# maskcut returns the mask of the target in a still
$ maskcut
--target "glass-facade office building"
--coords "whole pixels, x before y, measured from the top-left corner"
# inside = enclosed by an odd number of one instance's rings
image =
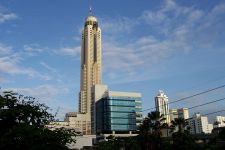
[[[141,96],[129,96],[129,92],[126,96],[120,96],[120,94],[117,95],[119,96],[115,96],[115,94],[111,95],[110,94],[96,102],[95,106],[96,112],[96,129],[97,133],[105,133],[115,131],[136,131],[138,127],[138,126],[142,121],[142,109]]]

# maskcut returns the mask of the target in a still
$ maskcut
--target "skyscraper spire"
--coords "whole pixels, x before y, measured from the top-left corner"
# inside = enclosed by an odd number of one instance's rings
[[[89,9],[89,15],[92,15],[92,8],[90,4]]]
[[[89,15],[92,15],[92,11],[91,0],[89,0]]]

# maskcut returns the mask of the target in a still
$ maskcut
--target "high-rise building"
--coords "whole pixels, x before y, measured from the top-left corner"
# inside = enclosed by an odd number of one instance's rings
[[[155,97],[155,103],[156,111],[160,112],[160,115],[164,115],[165,120],[164,123],[168,123],[169,125],[170,121],[169,108],[168,102],[168,98],[162,90],[159,90],[159,94]]]
[[[195,114],[194,114],[192,118],[188,119],[188,125],[190,128],[190,133],[193,134],[199,134],[204,133],[208,134],[211,133],[212,129],[213,129],[213,125],[208,123],[208,118],[205,116],[201,116],[201,114],[197,113]]]
[[[97,84],[101,84],[101,74],[102,70],[101,59],[101,30],[99,26],[98,25],[97,18],[91,15],[87,17],[85,21],[84,28],[82,31],[81,53],[81,62],[80,83],[79,104],[79,112],[87,114],[87,118],[89,121],[91,117],[90,112],[91,114],[91,89],[93,85]]]
[[[90,16],[86,17],[84,27],[82,31],[81,50],[81,54],[80,83],[79,104],[79,113],[75,112],[67,113],[65,119],[66,122],[71,126],[78,128],[81,133],[85,135],[91,134],[91,88],[96,84],[101,84],[101,71],[102,73],[101,66],[102,68],[101,61],[101,30],[98,25],[97,18],[92,15],[88,15]]]

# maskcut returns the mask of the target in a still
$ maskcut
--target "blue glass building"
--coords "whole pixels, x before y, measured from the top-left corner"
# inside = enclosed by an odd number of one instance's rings
[[[108,91],[108,92],[105,97],[102,98],[96,102],[95,106],[96,116],[95,115],[96,121],[96,132],[99,133],[107,133],[115,131],[116,132],[121,132],[136,131],[138,127],[142,120],[142,110],[141,95],[140,93],[120,92],[116,92]]]

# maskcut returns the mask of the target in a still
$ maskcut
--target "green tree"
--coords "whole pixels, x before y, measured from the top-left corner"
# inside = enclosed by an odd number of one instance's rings
[[[183,118],[175,118],[175,119],[171,121],[171,125],[170,128],[172,131],[173,132],[172,137],[172,146],[171,144],[172,149],[183,150],[193,150],[197,149],[199,150],[202,148],[197,144],[196,144],[194,139],[187,129],[187,121]],[[178,129],[176,132],[177,127]]]
[[[166,119],[163,114],[159,114],[161,113],[157,111],[153,111],[150,113],[148,113],[148,115],[150,126],[150,132],[158,137],[161,137],[162,135],[162,130],[167,128],[168,126],[168,124],[163,122],[166,120]]]
[[[30,97],[24,97],[23,95],[19,95],[12,92],[4,92],[0,96],[0,149],[8,150],[13,149],[21,149],[38,150],[42,149],[43,150],[47,149],[49,150],[68,149],[67,145],[75,141],[76,132],[74,130],[62,128],[51,130],[45,126],[49,123],[55,119],[48,111],[49,107],[34,101],[34,98]]]
[[[178,132],[184,133],[185,128],[187,125],[187,123],[185,119],[183,118],[175,118],[175,119],[171,121],[171,126],[170,127],[173,132],[177,129],[175,128],[178,127]]]
[[[99,150],[118,150],[122,148],[123,147],[122,142],[113,136],[110,136],[108,139],[108,141],[104,141],[99,143],[96,149]]]
[[[171,147],[173,148],[171,149],[182,150],[200,150],[201,148],[195,141],[191,134],[188,132],[183,132],[185,133],[180,132],[176,132],[172,134],[172,138],[173,142]]]
[[[142,147],[142,149],[146,150],[163,149],[162,136],[162,130],[166,129],[168,128],[168,124],[164,123],[165,119],[163,114],[162,116],[158,111],[153,111],[149,113],[148,112],[148,117],[144,119],[143,123],[142,124],[139,129],[140,129],[140,131],[139,140]]]

